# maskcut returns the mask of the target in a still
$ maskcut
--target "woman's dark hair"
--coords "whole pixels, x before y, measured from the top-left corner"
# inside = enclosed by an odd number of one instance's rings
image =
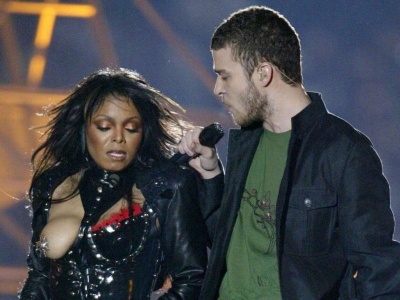
[[[252,6],[245,9],[239,10],[221,23],[214,33],[211,42],[211,50],[218,50],[227,47],[231,47],[233,57],[236,61],[241,63],[250,78],[255,69],[260,62],[268,61],[275,65],[282,74],[282,79],[287,83],[293,85],[302,84],[301,61],[301,52],[300,41],[296,32],[287,19],[272,9],[262,6]]]
[[[171,99],[146,83],[143,77],[135,71],[122,68],[113,69],[107,68],[93,73],[81,81],[70,95],[48,111],[47,116],[51,117],[50,122],[40,128],[45,128],[46,140],[34,152],[31,158],[31,162],[35,170],[33,180],[44,171],[61,163],[68,164],[72,173],[82,170],[87,166],[85,129],[87,123],[95,112],[101,107],[107,96],[111,95],[132,102],[140,114],[142,123],[143,133],[141,146],[136,156],[135,163],[146,167],[153,162],[169,158],[173,153],[173,148],[180,140],[185,131],[190,128],[190,124],[183,120],[184,109]]]

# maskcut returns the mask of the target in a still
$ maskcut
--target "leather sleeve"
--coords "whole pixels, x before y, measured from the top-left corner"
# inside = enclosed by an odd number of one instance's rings
[[[30,247],[30,251],[28,255],[27,262],[29,271],[28,272],[28,276],[19,295],[19,299],[24,300],[45,300],[50,299],[49,292],[49,280],[48,276],[50,267],[50,261],[48,258],[40,257],[35,250],[35,242],[38,240],[45,221],[47,219],[45,211],[42,207],[39,207],[34,213],[32,224],[33,233]]]
[[[200,194],[200,198],[199,202],[203,217],[206,223],[208,233],[212,243],[218,220],[219,214],[219,209],[221,205],[222,198],[224,186],[224,174],[222,173],[211,179],[203,180],[203,184],[201,186]]]
[[[33,187],[31,196],[33,216],[32,219],[32,236],[29,249],[29,253],[27,258],[28,272],[28,276],[19,294],[19,299],[24,300],[46,300],[50,299],[49,284],[49,280],[48,275],[50,271],[50,259],[44,257],[40,257],[35,248],[36,242],[40,239],[40,235],[44,226],[47,224],[49,207],[50,207],[50,194],[63,178],[63,174],[59,169],[61,168],[56,168],[56,170],[50,172],[46,172],[35,181],[32,183]]]
[[[176,184],[175,190],[167,209],[164,224],[162,231],[162,243],[165,255],[166,271],[172,278],[172,286],[167,293],[158,299],[188,299],[193,300],[198,298],[205,273],[207,262],[207,242],[208,238],[207,231],[198,203],[199,191],[198,193],[197,179],[194,173],[186,170],[184,176],[173,174],[179,178]]]
[[[40,273],[33,269],[29,271],[28,276],[23,288],[19,294],[19,299],[24,300],[47,300],[51,298],[48,297],[49,293],[48,289],[49,285],[48,279],[45,274]]]
[[[339,213],[339,222],[347,256],[352,270],[351,276],[353,296],[358,299],[400,299],[400,244],[392,239],[394,224],[393,216],[390,206],[389,186],[383,174],[380,160],[370,143],[359,143],[354,145],[348,157],[341,182],[342,192],[340,196],[341,206]]]

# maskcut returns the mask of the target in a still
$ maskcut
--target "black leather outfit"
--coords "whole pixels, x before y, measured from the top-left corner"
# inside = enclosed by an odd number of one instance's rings
[[[29,273],[28,278],[20,294],[20,299],[55,299],[59,300],[92,299],[120,300],[125,299],[150,299],[151,292],[161,286],[167,274],[172,277],[172,288],[158,299],[197,299],[203,281],[207,260],[206,246],[208,239],[205,227],[198,204],[200,182],[194,171],[168,162],[164,162],[152,168],[142,169],[133,176],[128,170],[118,175],[118,183],[108,181],[110,174],[95,167],[88,168],[80,183],[79,190],[85,212],[77,238],[69,251],[62,258],[55,260],[43,257],[35,244],[40,238],[40,234],[48,219],[51,202],[50,198],[54,190],[71,172],[67,166],[59,166],[46,172],[34,182],[32,197],[33,218],[32,223],[33,233],[30,251],[28,258]],[[141,213],[135,215],[131,213],[128,218],[116,223],[108,225],[99,230],[92,232],[92,227],[103,213],[132,189],[134,181],[146,199]]]

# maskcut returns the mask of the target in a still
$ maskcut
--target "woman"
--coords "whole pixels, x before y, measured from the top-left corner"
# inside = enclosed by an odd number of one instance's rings
[[[178,104],[148,85],[140,75],[127,69],[105,69],[94,73],[82,81],[71,95],[48,112],[52,119],[47,125],[47,139],[32,155],[34,174],[29,192],[33,214],[32,226],[33,234],[28,259],[29,273],[19,299],[149,299],[152,291],[159,288],[168,276],[171,287],[159,299],[197,299],[204,275],[207,257],[206,246],[206,231],[197,202],[199,193],[199,182],[194,171],[171,162],[167,159],[173,154],[173,149],[188,126],[171,110],[181,109]]]

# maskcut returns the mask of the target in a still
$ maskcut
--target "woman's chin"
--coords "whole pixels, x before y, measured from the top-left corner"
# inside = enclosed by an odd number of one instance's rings
[[[110,164],[98,164],[99,167],[109,172],[118,172],[124,170],[128,165],[124,163],[114,163]]]

